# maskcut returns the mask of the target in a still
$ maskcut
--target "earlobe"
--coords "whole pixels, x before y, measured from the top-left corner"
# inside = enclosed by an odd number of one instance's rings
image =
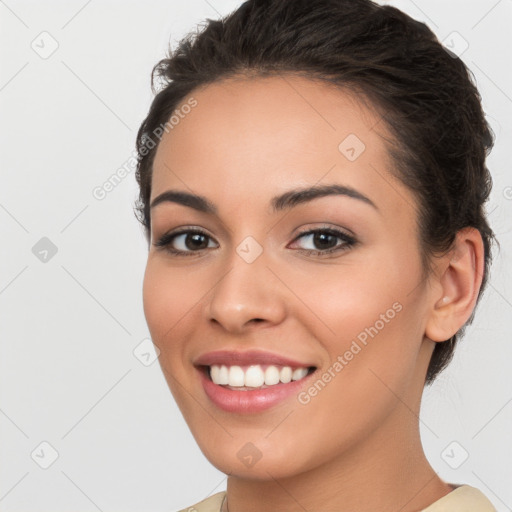
[[[452,249],[445,255],[441,256],[438,266],[441,271],[437,278],[437,286],[433,287],[436,294],[432,299],[432,306],[430,310],[425,332],[425,336],[431,340],[440,342],[450,339],[469,319],[474,309],[482,282],[484,267],[484,249],[481,234],[476,228],[469,227],[461,230],[457,233]]]

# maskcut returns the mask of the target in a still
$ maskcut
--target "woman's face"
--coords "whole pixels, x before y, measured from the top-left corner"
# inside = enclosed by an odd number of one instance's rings
[[[152,339],[161,352],[159,360],[171,390],[199,446],[208,459],[223,472],[255,479],[279,478],[293,475],[365,449],[369,459],[388,445],[395,429],[415,424],[427,366],[435,343],[423,337],[433,293],[422,276],[414,196],[391,174],[391,163],[384,144],[385,122],[350,95],[323,83],[290,76],[223,81],[193,92],[193,99],[161,139],[154,161],[151,202],[160,197],[151,210],[151,243],[144,282],[144,308]],[[231,386],[213,383],[208,375],[213,364],[215,379],[230,379]],[[255,387],[239,389],[243,383]]]

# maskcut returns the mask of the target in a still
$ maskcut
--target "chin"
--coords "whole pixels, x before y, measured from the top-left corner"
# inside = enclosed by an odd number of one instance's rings
[[[214,443],[206,432],[203,439],[195,437],[200,449],[210,463],[220,471],[228,475],[245,479],[263,481],[288,478],[313,468],[316,464],[312,456],[310,456],[300,448],[285,442],[282,438],[270,439],[267,432],[258,436],[248,436],[242,435],[234,437],[227,437],[224,442]],[[292,438],[291,433],[287,438]]]

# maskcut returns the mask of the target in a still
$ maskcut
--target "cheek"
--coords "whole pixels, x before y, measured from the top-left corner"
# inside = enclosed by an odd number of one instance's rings
[[[369,378],[374,380],[377,386],[382,386],[371,372],[371,368],[387,382],[399,384],[411,377],[423,337],[424,321],[424,307],[421,286],[417,286],[421,281],[421,262],[418,254],[407,254],[392,247],[378,254],[374,252],[367,261],[335,267],[320,267],[294,280],[297,294],[311,308],[302,315],[303,321],[328,354],[331,364],[341,356],[343,371],[336,372],[351,379],[350,389],[356,379],[363,390],[367,387]]]
[[[181,271],[175,268],[171,269],[163,262],[149,255],[143,282],[143,304],[145,317],[153,342],[160,351],[158,360],[164,377],[177,404],[186,419],[192,417],[194,412],[194,403],[191,403],[187,390],[192,389],[192,380],[195,376],[190,371],[186,350],[189,333],[193,332],[194,312],[194,306],[198,305],[206,290],[199,289],[191,280],[190,273]]]
[[[329,357],[326,367],[322,368],[317,380],[302,394],[295,418],[305,425],[303,442],[308,444],[308,436],[315,432],[318,444],[314,457],[320,461],[334,451],[343,451],[359,438],[377,429],[400,403],[398,397],[402,397],[405,403],[414,381],[418,354],[421,343],[421,298],[410,293],[418,271],[416,265],[409,265],[407,269],[398,265],[393,269],[387,266],[387,272],[376,264],[366,266],[363,271],[352,268],[336,274],[335,280],[317,277],[315,284],[303,282],[299,293],[308,299],[320,321],[311,314],[307,314],[309,328]],[[322,438],[330,439],[330,443],[323,443]]]
[[[153,341],[160,349],[163,361],[171,358],[167,357],[171,352],[175,355],[183,349],[185,328],[189,318],[194,315],[194,306],[198,304],[205,291],[195,286],[190,272],[184,272],[177,269],[169,269],[164,262],[150,255],[146,268],[143,284],[143,304],[145,316]]]
[[[310,308],[310,318],[316,320],[312,325],[317,330],[323,330],[324,337],[329,340],[354,338],[361,332],[378,322],[379,330],[382,330],[382,321],[394,320],[396,316],[397,302],[403,306],[413,298],[410,293],[419,278],[417,265],[390,252],[390,254],[373,254],[365,260],[355,258],[341,265],[310,267],[307,271],[295,275],[289,274],[288,280],[294,283],[294,291],[299,299]]]

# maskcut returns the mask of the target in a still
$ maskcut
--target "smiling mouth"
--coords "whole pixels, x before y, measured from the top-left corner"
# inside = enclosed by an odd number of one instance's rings
[[[215,384],[227,389],[238,391],[242,391],[259,390],[282,385],[301,380],[310,375],[316,370],[315,366],[292,368],[291,366],[269,365],[262,365],[258,364],[250,365],[224,365],[216,364],[211,366],[203,365],[199,367],[209,380]]]

